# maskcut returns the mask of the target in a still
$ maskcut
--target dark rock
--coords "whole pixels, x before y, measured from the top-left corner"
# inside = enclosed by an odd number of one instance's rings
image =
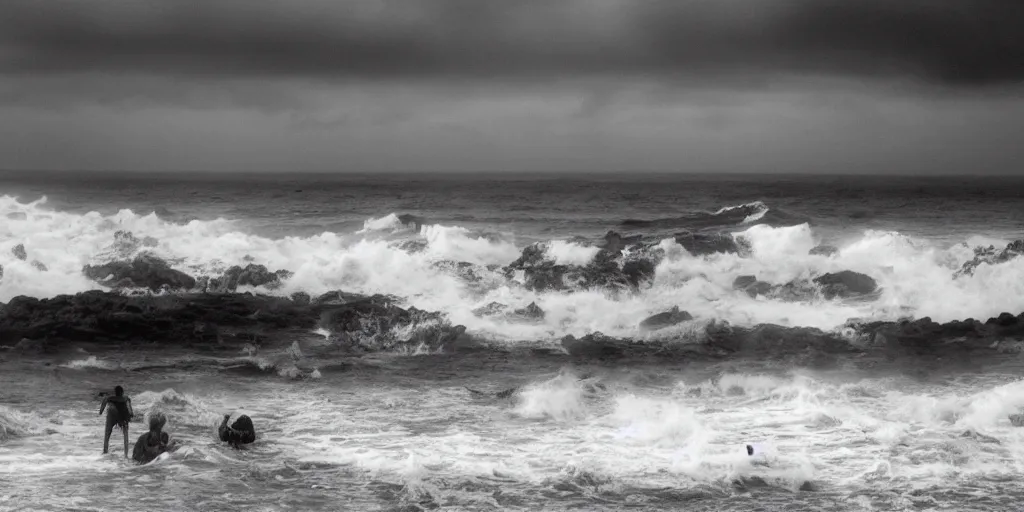
[[[311,302],[312,305],[340,305],[347,304],[351,302],[366,299],[365,295],[346,292],[339,290],[334,290],[336,291],[327,292],[315,298]]]
[[[393,298],[380,295],[374,295],[323,310],[320,315],[319,326],[329,331],[335,336],[367,348],[377,350],[385,350],[401,345],[415,347],[422,344],[432,348],[440,348],[453,342],[466,331],[464,325],[452,326],[441,313],[423,311],[416,308],[403,309],[394,304]]]
[[[622,269],[622,274],[626,277],[626,281],[633,287],[638,287],[641,283],[652,280],[655,275],[655,263],[649,259],[641,258],[624,262]]]
[[[421,230],[422,226],[426,224],[427,222],[425,218],[410,214],[402,214],[398,216],[398,220],[404,225],[408,226],[412,226],[417,232]]]
[[[83,269],[83,273],[89,278],[105,286],[116,288],[147,288],[153,291],[158,291],[165,285],[173,290],[188,290],[194,288],[197,280],[185,273],[172,269],[164,260],[148,254],[143,254],[128,262],[119,261],[96,266],[86,265]]]
[[[614,231],[608,231],[604,237],[604,243],[601,247],[602,250],[614,253],[618,253],[630,246],[633,246],[641,243],[642,237],[641,235],[634,235],[625,237]]]
[[[964,275],[972,275],[976,268],[983,264],[994,265],[1006,262],[1024,253],[1024,240],[1017,240],[1010,243],[1002,250],[997,250],[994,246],[984,247],[976,247],[974,250],[975,255],[972,260],[964,263],[959,270],[954,273],[954,279]]]
[[[644,282],[653,278],[657,259],[661,257],[649,247],[638,245],[627,245],[633,242],[639,242],[639,237],[623,237],[614,232],[609,232],[605,237],[605,242],[590,263],[584,266],[564,265],[558,264],[547,258],[547,244],[541,243],[533,244],[524,248],[519,258],[504,268],[504,276],[510,279],[519,271],[523,271],[524,285],[527,289],[538,291],[601,288],[626,289],[635,290]],[[627,246],[639,249],[628,256],[622,253]]]
[[[524,308],[516,309],[513,313],[518,317],[530,320],[543,320],[545,317],[545,312],[534,302],[532,302]]]
[[[282,270],[270,272],[265,265],[250,264],[244,267],[232,266],[219,278],[211,279],[208,291],[221,293],[235,291],[239,286],[262,287],[270,289],[275,289],[281,286],[281,281],[289,278],[293,275],[290,271]]]
[[[994,321],[990,320],[989,322],[995,323],[1001,326],[1009,326],[1017,324],[1019,321],[1017,317],[1010,313],[1004,312],[999,315]]]
[[[825,297],[829,299],[838,297],[845,298],[871,294],[877,290],[877,284],[875,280],[867,275],[847,270],[836,273],[828,273],[813,279],[814,283],[822,287],[822,291]]]
[[[114,343],[168,343],[183,344],[215,342],[221,331],[276,332],[289,332],[293,329],[311,330],[315,328],[320,312],[309,306],[298,306],[287,298],[234,294],[207,294],[126,296],[113,292],[91,291],[72,295],[63,295],[43,300],[22,296],[16,297],[0,311],[0,344],[11,344],[21,339],[46,340],[50,343],[75,342]]]
[[[616,357],[624,355],[627,351],[630,343],[628,340],[621,340],[605,336],[601,333],[593,333],[578,339],[571,335],[565,336],[561,341],[562,347],[571,355],[575,356],[604,358],[605,357]]]
[[[733,283],[733,289],[745,291],[750,297],[755,297],[759,295],[765,296],[769,296],[775,288],[769,283],[757,280],[756,276],[745,275],[736,277]]]
[[[31,263],[31,266],[38,270],[43,272],[48,271],[48,269],[45,264],[44,264],[37,260],[33,260]]]
[[[1008,417],[1012,425],[1016,427],[1024,427],[1024,414],[1012,414],[1008,416]]]
[[[706,345],[727,353],[740,353],[749,355],[764,354],[795,354],[810,350],[832,353],[848,352],[852,350],[850,343],[836,335],[812,328],[796,327],[786,327],[770,324],[763,324],[748,328],[735,327],[723,322],[712,322],[706,329]]]
[[[680,311],[679,306],[674,306],[671,310],[653,315],[640,322],[639,327],[641,331],[653,331],[669,327],[683,322],[692,320],[693,318],[691,314],[685,311]]]
[[[18,211],[20,212],[9,212],[6,217],[11,220],[27,220],[27,213]]]
[[[312,299],[309,294],[305,292],[300,291],[291,294],[290,297],[292,301],[298,304],[302,305],[306,305],[310,304]]]
[[[691,254],[695,256],[709,255],[717,253],[731,253],[738,254],[743,249],[736,239],[730,235],[719,233],[700,233],[683,232],[675,234],[675,242],[681,245]]]
[[[0,281],[2,281],[4,274],[4,269],[2,265],[0,265]]]
[[[755,283],[758,281],[756,276],[750,275],[741,275],[734,279],[733,284],[733,289],[742,290]]]
[[[809,251],[809,255],[821,255],[830,257],[838,253],[840,251],[836,247],[829,245],[820,245],[813,248]]]
[[[12,250],[12,254],[18,259],[24,261],[27,259],[27,253],[24,244],[17,244]]]

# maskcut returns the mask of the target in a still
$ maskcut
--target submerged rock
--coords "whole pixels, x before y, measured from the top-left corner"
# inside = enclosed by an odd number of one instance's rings
[[[31,263],[31,266],[36,269],[43,272],[49,271],[46,265],[41,262],[37,260],[33,260]]]
[[[1008,416],[1008,418],[1013,426],[1018,427],[1024,427],[1024,414],[1012,414]]]
[[[157,291],[164,287],[174,290],[189,290],[195,287],[196,281],[192,276],[171,268],[165,261],[155,256],[147,254],[143,254],[128,262],[118,261],[96,266],[87,265],[83,268],[83,272],[88,278],[108,287],[117,288],[147,288],[153,291]]]
[[[809,251],[809,255],[819,255],[831,257],[839,252],[838,248],[830,245],[820,245],[813,248]]]
[[[686,311],[680,311],[679,306],[674,306],[671,310],[653,315],[640,322],[639,327],[640,331],[653,331],[663,329],[693,319],[692,315]]]
[[[18,259],[24,261],[27,259],[27,253],[24,244],[17,244],[12,250],[12,254]]]

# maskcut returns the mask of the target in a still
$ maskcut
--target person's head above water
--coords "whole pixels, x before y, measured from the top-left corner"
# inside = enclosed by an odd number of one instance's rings
[[[123,396],[124,392],[123,387],[119,385],[115,387],[115,395],[118,396]]]
[[[150,430],[156,432],[161,431],[165,424],[167,420],[166,416],[162,413],[157,412],[150,415],[149,422],[149,426]]]

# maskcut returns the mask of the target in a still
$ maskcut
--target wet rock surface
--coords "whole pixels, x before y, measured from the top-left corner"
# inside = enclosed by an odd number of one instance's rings
[[[116,261],[99,265],[87,265],[83,268],[83,272],[88,278],[97,282],[102,285],[116,289],[125,288],[146,288],[152,291],[158,291],[165,287],[171,290],[190,290],[196,286],[196,279],[185,273],[171,268],[167,262],[155,256],[147,254],[142,254],[129,261]]]
[[[104,345],[143,343],[173,344],[179,346],[258,343],[265,339],[283,339],[321,327],[329,330],[340,340],[371,350],[388,349],[405,344],[438,348],[457,339],[465,330],[464,326],[451,325],[442,314],[398,307],[389,296],[355,297],[350,295],[347,303],[298,303],[289,298],[247,294],[201,294],[125,296],[114,292],[90,291],[72,295],[64,295],[42,300],[26,297],[16,297],[0,309],[0,345],[19,346],[22,350],[49,351],[64,344],[81,342]]]

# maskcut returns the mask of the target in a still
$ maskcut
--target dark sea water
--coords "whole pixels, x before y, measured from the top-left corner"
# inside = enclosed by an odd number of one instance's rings
[[[56,356],[23,355],[0,349],[0,510],[1019,510],[1024,493],[1024,433],[1006,418],[1024,406],[1021,356],[1011,354],[986,366],[956,371],[902,361],[869,365],[853,360],[825,370],[742,360],[581,363],[556,355],[528,355],[522,347],[559,347],[561,337],[591,334],[690,343],[712,319],[745,327],[763,323],[836,329],[852,318],[885,320],[928,316],[939,321],[1024,312],[1024,261],[1014,259],[953,278],[979,245],[1001,247],[1024,236],[1024,178],[608,175],[381,175],[42,173],[0,173],[0,302],[23,294],[40,298],[101,288],[82,274],[82,266],[151,252],[193,276],[217,276],[231,265],[260,264],[294,273],[280,289],[252,291],[281,295],[335,291],[396,294],[407,305],[443,313],[493,350],[450,354],[421,351],[340,356],[325,338],[312,332],[251,353],[230,349],[194,353],[177,347],[121,348],[68,347]],[[511,262],[531,243],[543,242],[548,259],[582,265],[595,255],[589,244],[610,230],[660,240],[665,253],[652,281],[631,294],[586,290],[534,292],[493,270]],[[163,411],[183,449],[141,468],[101,452],[103,423],[95,393],[123,384],[139,412]],[[779,284],[841,269],[865,273],[882,289],[872,300],[782,300],[749,296],[731,287],[740,274]],[[680,231],[726,233],[750,246],[750,254],[691,255],[671,237]],[[216,427],[224,413],[251,415],[261,435],[256,444],[239,452],[216,442]],[[495,301],[518,308],[533,302],[547,313],[538,321],[476,315],[472,311]],[[638,331],[641,319],[675,306],[692,313],[693,320],[653,334]],[[444,262],[469,262],[480,279],[467,280]],[[115,241],[116,231],[130,231],[142,244],[126,246]],[[835,255],[810,254],[820,243],[836,246]],[[516,386],[520,389],[507,399],[492,394]],[[759,455],[747,457],[745,444],[756,444]]]

